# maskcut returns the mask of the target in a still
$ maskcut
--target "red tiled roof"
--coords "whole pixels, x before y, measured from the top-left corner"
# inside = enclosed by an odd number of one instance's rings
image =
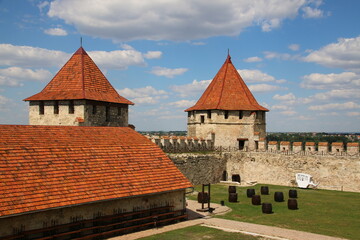
[[[80,47],[41,92],[23,100],[25,101],[48,100],[70,100],[83,99],[99,101],[134,105],[133,103],[125,98],[119,95],[100,70],[83,48]]]
[[[161,149],[145,137],[128,127],[92,127],[0,125],[0,216],[9,215],[52,208],[132,196],[158,193],[191,187],[191,184],[164,153]]]
[[[290,142],[288,141],[282,141],[281,140],[280,145],[290,145]]]
[[[347,143],[347,147],[358,147],[359,145],[359,143],[357,142],[350,142],[352,143]]]
[[[344,145],[343,142],[334,142],[333,141],[332,146],[343,146]]]
[[[232,63],[230,55],[228,55],[227,59],[212,81],[198,101],[194,106],[187,109],[185,111],[218,109],[223,110],[248,110],[253,111],[258,110],[265,111],[269,111],[269,110],[259,105],[254,97],[248,88],[238,72]]]
[[[315,142],[306,142],[305,145],[308,146],[315,146]]]
[[[328,146],[328,142],[320,142],[319,141],[318,146]]]
[[[302,142],[293,142],[293,146],[302,146]]]
[[[277,141],[269,141],[268,144],[271,145],[276,145],[277,143]]]

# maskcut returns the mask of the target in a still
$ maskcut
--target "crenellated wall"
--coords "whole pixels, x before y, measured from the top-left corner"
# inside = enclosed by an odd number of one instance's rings
[[[317,143],[313,142],[270,141],[268,142],[261,138],[257,143],[256,148],[245,147],[241,152],[266,152],[283,154],[308,155],[359,155],[359,143],[349,143],[345,144],[341,142],[335,142],[331,143],[325,142],[321,142]],[[148,136],[149,139],[156,144],[166,152],[187,152],[210,151],[216,151],[220,152],[225,151],[240,151],[237,147],[229,146],[230,147],[214,146],[214,143],[212,139],[207,139],[195,137],[175,136]]]

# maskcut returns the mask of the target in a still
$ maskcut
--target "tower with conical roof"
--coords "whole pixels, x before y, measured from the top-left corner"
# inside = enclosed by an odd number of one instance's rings
[[[128,126],[128,105],[133,105],[132,102],[119,95],[84,49],[80,47],[41,92],[23,100],[29,102],[29,121],[30,125],[56,125],[79,126]]]
[[[212,138],[215,146],[232,147],[242,149],[246,148],[255,149],[258,147],[258,141],[266,136],[266,122],[265,113],[269,110],[259,105],[240,75],[232,63],[229,53],[227,59],[205,91],[195,105],[185,110],[188,114],[188,136],[193,136],[205,138]]]

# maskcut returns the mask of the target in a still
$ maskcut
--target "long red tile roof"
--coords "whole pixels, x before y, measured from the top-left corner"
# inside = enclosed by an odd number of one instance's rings
[[[80,47],[41,92],[25,99],[23,101],[46,100],[70,100],[83,99],[99,101],[134,105],[133,103],[125,98],[119,95],[84,49]]]
[[[92,127],[0,125],[0,216],[4,216],[59,207],[98,201],[171,191],[191,187],[191,184],[162,151],[162,150],[145,137],[129,128],[123,127]]]
[[[232,63],[230,55],[228,55],[227,59],[212,81],[198,101],[194,106],[187,109],[184,111],[203,110],[210,110],[214,109],[227,110],[253,110],[270,111],[258,104],[256,100],[248,88],[238,72]]]

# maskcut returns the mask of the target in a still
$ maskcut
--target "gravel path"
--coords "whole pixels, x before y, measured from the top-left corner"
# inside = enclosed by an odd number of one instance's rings
[[[203,213],[195,210],[201,208],[201,204],[197,203],[197,201],[187,200],[187,213],[189,216],[189,220],[175,224],[170,225],[159,228],[146,230],[125,235],[118,237],[111,238],[111,240],[131,240],[149,236],[186,227],[197,225],[219,229],[232,232],[238,232],[251,235],[264,237],[262,238],[266,240],[270,239],[283,240],[340,240],[344,238],[331,237],[323,235],[275,227],[263,225],[241,222],[217,218],[211,218],[211,216],[216,215],[224,214],[232,210],[228,207],[217,204],[211,204],[211,207],[215,208],[214,212],[211,214],[207,212]]]

